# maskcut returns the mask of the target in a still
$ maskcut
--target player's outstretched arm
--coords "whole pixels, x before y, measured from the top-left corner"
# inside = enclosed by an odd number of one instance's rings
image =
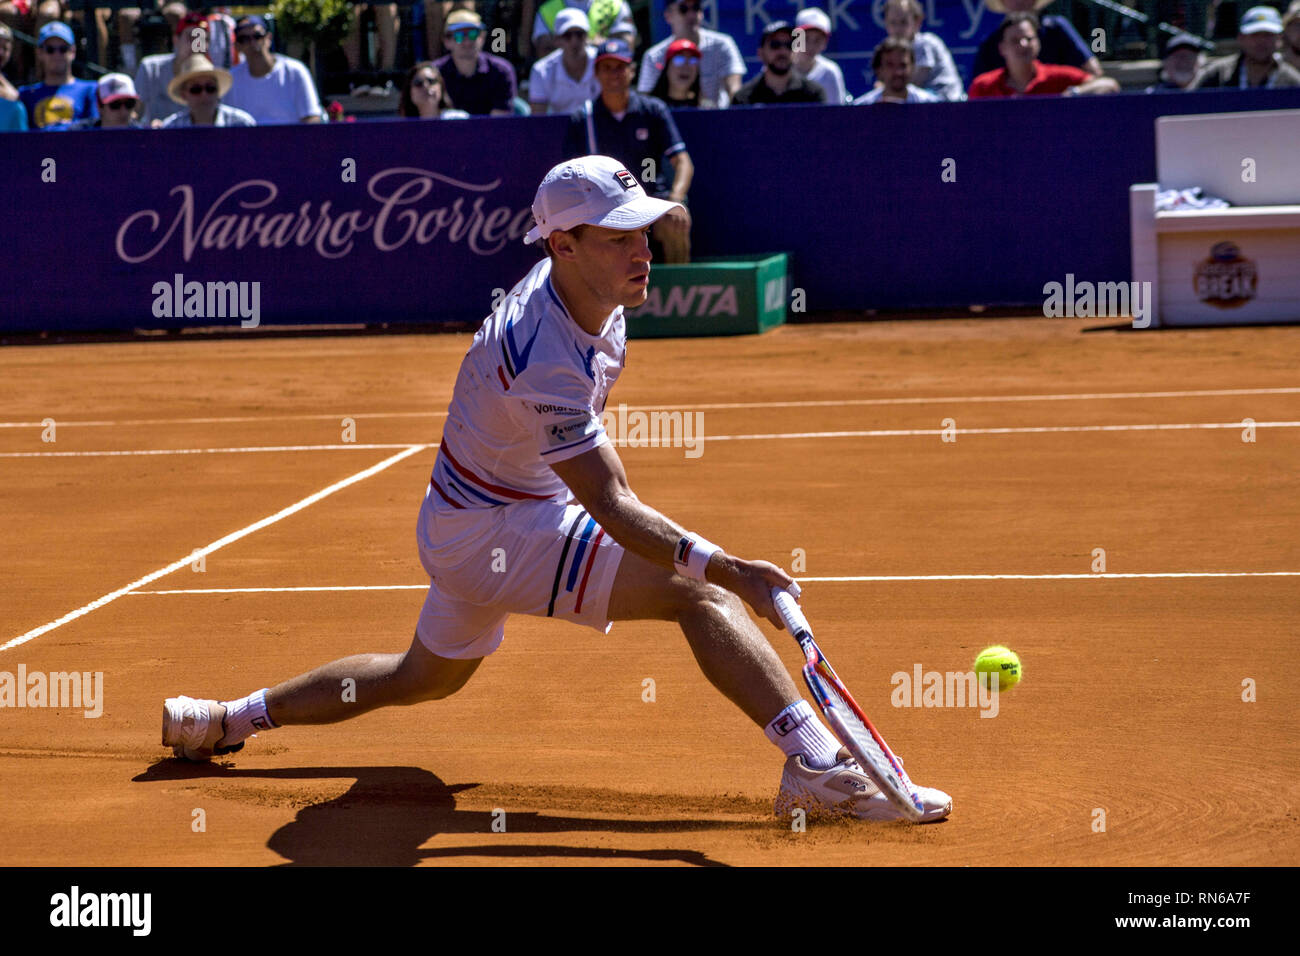
[[[552,463],[551,467],[570,489],[576,498],[608,533],[626,549],[666,568],[674,568],[674,551],[687,530],[660,512],[640,501],[630,487],[621,461],[613,445],[607,444],[564,461]],[[708,561],[706,580],[738,595],[759,614],[779,628],[783,625],[772,603],[769,589],[774,586],[784,588],[793,583],[793,579],[780,568],[766,561],[748,561],[719,551]]]

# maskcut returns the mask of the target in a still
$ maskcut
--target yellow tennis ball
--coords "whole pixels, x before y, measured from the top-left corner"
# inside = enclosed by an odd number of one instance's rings
[[[1018,655],[1005,646],[998,645],[986,648],[976,657],[974,668],[977,674],[987,672],[998,674],[998,691],[1005,691],[1016,685],[1023,677],[1023,669]]]

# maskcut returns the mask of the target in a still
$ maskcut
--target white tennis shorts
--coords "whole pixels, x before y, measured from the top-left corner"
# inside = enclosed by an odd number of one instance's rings
[[[505,621],[511,613],[560,618],[607,632],[613,624],[608,617],[609,600],[624,550],[579,504],[532,500],[487,509],[436,510],[436,495],[427,492],[416,528],[421,561],[432,580],[416,629],[421,643],[438,657],[470,660],[491,654],[503,642]]]

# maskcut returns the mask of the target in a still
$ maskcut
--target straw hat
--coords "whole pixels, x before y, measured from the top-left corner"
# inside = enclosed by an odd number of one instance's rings
[[[181,90],[200,77],[212,76],[217,81],[219,97],[224,97],[231,89],[232,81],[230,73],[223,69],[217,68],[205,54],[195,53],[188,58],[183,72],[174,78],[168,86],[168,94],[171,100],[186,106],[187,102]]]

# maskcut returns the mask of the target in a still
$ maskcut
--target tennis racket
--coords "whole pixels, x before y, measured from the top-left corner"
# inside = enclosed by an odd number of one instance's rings
[[[836,735],[882,792],[910,821],[921,822],[924,807],[901,763],[845,687],[814,640],[808,621],[791,593],[775,587],[771,593],[774,604],[788,631],[795,637],[804,653],[806,662],[802,670],[804,679],[816,702]]]

